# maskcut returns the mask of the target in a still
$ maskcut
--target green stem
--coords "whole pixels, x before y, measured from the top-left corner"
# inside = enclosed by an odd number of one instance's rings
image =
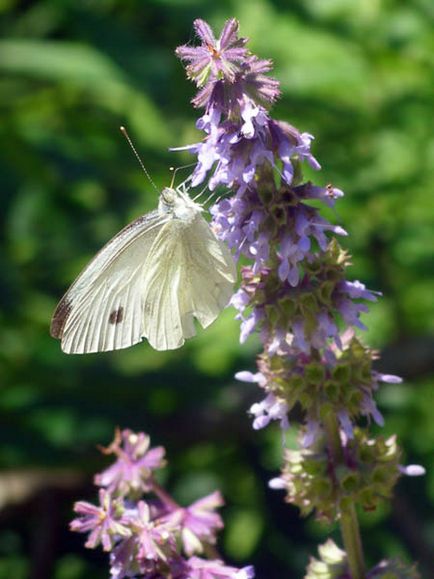
[[[339,520],[344,547],[347,555],[349,569],[352,579],[364,579],[365,575],[365,568],[363,552],[357,516],[354,504],[345,502],[344,507],[341,500],[340,515],[340,520]],[[333,413],[329,413],[324,419],[324,424],[328,440],[329,448],[334,464],[337,465],[343,461],[343,454],[337,418]]]
[[[323,417],[324,426],[326,431],[328,441],[328,445],[335,465],[339,464],[343,459],[343,455],[340,437],[339,430],[338,422],[335,415],[330,411],[327,416]]]
[[[362,545],[361,540],[357,516],[354,504],[352,503],[341,510],[340,526],[345,550],[347,554],[349,567],[352,579],[363,579],[365,576],[365,569]]]

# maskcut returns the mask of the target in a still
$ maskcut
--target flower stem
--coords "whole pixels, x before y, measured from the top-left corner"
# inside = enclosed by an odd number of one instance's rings
[[[335,466],[340,463],[343,459],[343,454],[339,431],[338,423],[336,417],[334,413],[330,412],[330,413],[323,417],[323,421],[328,441],[328,445],[332,460]]]
[[[153,491],[163,503],[167,505],[172,509],[176,510],[181,508],[163,488],[152,478],[151,480],[152,484],[152,489]]]
[[[347,555],[349,568],[352,579],[363,579],[365,576],[365,568],[362,544],[360,534],[358,521],[355,507],[352,502],[345,501],[341,501],[339,522],[345,550]],[[342,462],[344,456],[339,434],[339,427],[335,414],[331,413],[324,418],[324,426],[327,434],[329,449],[333,462],[336,465]]]
[[[349,567],[352,579],[363,579],[365,576],[365,569],[363,553],[361,540],[357,516],[354,504],[352,503],[341,509],[340,526],[345,550],[347,554]]]

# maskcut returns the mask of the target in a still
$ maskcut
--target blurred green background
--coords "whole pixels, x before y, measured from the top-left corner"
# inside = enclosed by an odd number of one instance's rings
[[[253,368],[258,345],[254,339],[240,348],[234,312],[228,309],[212,327],[178,351],[161,353],[144,344],[118,353],[71,357],[64,355],[48,330],[52,311],[66,288],[93,254],[128,221],[155,207],[158,197],[142,173],[118,128],[125,124],[159,188],[169,183],[169,166],[188,162],[190,158],[167,150],[197,139],[194,123],[198,115],[188,103],[194,92],[172,50],[192,39],[192,20],[202,16],[219,31],[226,17],[239,17],[242,34],[251,38],[251,50],[275,62],[274,76],[282,82],[283,95],[273,114],[316,136],[313,149],[324,170],[314,177],[319,185],[331,182],[346,191],[334,217],[351,233],[345,242],[354,256],[350,275],[386,295],[365,319],[370,328],[366,339],[384,355],[379,368],[406,377],[404,385],[385,385],[378,397],[388,433],[398,432],[407,463],[422,463],[429,469],[426,477],[399,481],[393,505],[361,517],[367,558],[370,566],[386,555],[419,560],[423,578],[432,576],[434,472],[431,468],[434,434],[432,382],[434,338],[432,313],[434,138],[434,5],[432,0],[221,0],[53,0],[29,1],[0,0],[1,271],[0,396],[0,578],[60,579],[102,578],[108,575],[105,555],[84,550],[82,535],[73,535],[67,530],[73,499],[96,497],[90,477],[108,463],[96,451],[96,443],[108,444],[116,425],[148,431],[154,443],[166,446],[169,462],[164,481],[178,499],[186,503],[218,487],[226,495],[225,530],[220,540],[224,557],[235,564],[255,563],[258,579],[301,578],[309,557],[329,532],[311,520],[301,521],[295,508],[283,504],[280,493],[267,490],[267,482],[280,469],[281,439],[277,427],[254,433],[246,409],[262,396],[256,388],[234,382],[234,371]]]

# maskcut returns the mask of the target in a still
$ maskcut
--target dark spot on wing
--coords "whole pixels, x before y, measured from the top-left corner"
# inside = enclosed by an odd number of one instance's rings
[[[123,320],[124,309],[123,307],[119,307],[118,309],[112,311],[109,317],[109,323],[112,324],[118,324],[122,322]]]
[[[53,315],[51,323],[50,330],[51,336],[60,339],[62,338],[63,330],[64,326],[72,308],[71,303],[63,298],[59,303]]]

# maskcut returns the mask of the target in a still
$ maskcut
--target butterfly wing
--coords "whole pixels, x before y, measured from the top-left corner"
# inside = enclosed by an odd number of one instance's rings
[[[185,243],[186,251],[184,281],[180,291],[181,306],[184,316],[192,313],[204,328],[208,327],[217,317],[222,309],[227,305],[233,293],[233,286],[236,280],[236,269],[233,257],[225,244],[217,239],[209,225],[199,214],[194,223],[185,233]]]
[[[212,323],[227,304],[232,294],[233,285],[236,279],[236,270],[232,256],[224,244],[217,239],[206,221],[198,212],[191,223],[186,224],[181,220],[173,219],[159,232],[148,255],[145,265],[144,295],[144,334],[154,348],[158,350],[176,349],[182,345],[186,339],[195,335],[194,318],[205,328]]]
[[[143,335],[143,291],[144,263],[156,236],[169,223],[170,217],[155,211],[141,217],[127,226],[105,245],[78,277],[57,306],[51,322],[51,335],[61,340],[62,350],[68,353],[87,353],[114,350],[128,347],[140,341]]]

